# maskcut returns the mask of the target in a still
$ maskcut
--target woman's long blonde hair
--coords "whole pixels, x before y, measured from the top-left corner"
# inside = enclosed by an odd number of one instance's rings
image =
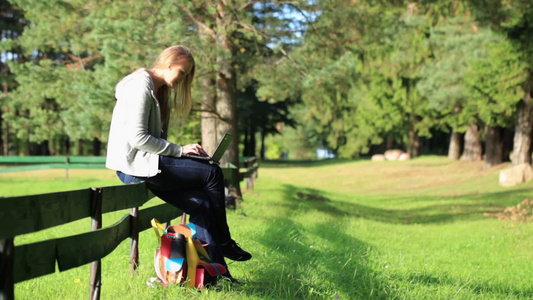
[[[193,57],[188,48],[180,45],[176,45],[167,48],[162,51],[158,57],[153,67],[155,69],[165,69],[178,62],[186,58],[192,66],[190,72],[185,76],[184,80],[182,80],[173,88],[173,92],[171,97],[169,88],[165,85],[161,86],[157,92],[156,90],[157,95],[160,100],[160,104],[163,122],[163,128],[168,128],[168,122],[170,115],[170,111],[173,109],[181,124],[183,126],[190,112],[192,106],[191,91],[191,87],[195,72],[195,62]]]

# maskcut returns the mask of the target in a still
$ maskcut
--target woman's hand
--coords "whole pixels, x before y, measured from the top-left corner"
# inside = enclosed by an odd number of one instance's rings
[[[194,154],[202,156],[209,156],[204,150],[201,145],[197,144],[190,144],[182,146],[182,153],[189,154]]]

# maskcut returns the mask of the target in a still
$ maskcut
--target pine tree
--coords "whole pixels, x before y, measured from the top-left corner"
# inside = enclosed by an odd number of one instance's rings
[[[527,66],[521,58],[520,52],[508,41],[500,38],[486,44],[487,58],[470,61],[465,80],[472,101],[470,105],[474,105],[480,119],[485,123],[486,147],[485,166],[489,167],[501,163],[503,159],[502,136],[501,129],[511,125],[514,123],[517,104],[524,95],[523,84],[527,79]]]
[[[26,54],[31,55],[32,61],[16,68],[17,80],[20,84],[12,104],[18,107],[17,113],[13,112],[10,117],[18,120],[19,136],[27,136],[32,141],[38,142],[49,141],[52,153],[56,140],[77,141],[79,145],[86,144],[82,141],[95,141],[94,153],[99,153],[100,141],[106,142],[110,117],[114,103],[114,85],[125,75],[139,67],[150,67],[159,52],[166,47],[179,42],[188,42],[186,37],[190,30],[183,25],[179,10],[173,3],[163,2],[137,2],[95,1],[91,0],[49,1],[20,0],[15,2],[25,11],[30,25],[19,40]],[[42,124],[52,124],[53,126],[39,126]],[[171,131],[176,132],[178,127]]]
[[[22,34],[26,22],[23,11],[16,6],[5,0],[0,0],[0,82],[1,86],[0,97],[0,154],[4,155],[8,155],[10,151],[11,138],[10,133],[11,132],[10,125],[5,116],[9,111],[9,107],[7,104],[9,101],[7,97],[10,92],[16,88],[16,82],[13,74],[9,66],[9,61],[16,63],[22,63],[26,58],[22,55],[22,51],[17,41],[18,37]]]
[[[421,74],[422,80],[416,85],[422,95],[428,99],[430,108],[436,112],[439,123],[451,128],[452,134],[464,133],[467,129],[471,131],[464,137],[476,139],[465,141],[466,146],[462,158],[464,160],[481,160],[481,146],[478,135],[471,132],[477,128],[478,115],[474,106],[468,105],[470,99],[467,88],[464,84],[465,73],[470,60],[482,57],[485,53],[482,49],[486,40],[491,38],[490,31],[486,30],[480,31],[476,22],[463,15],[445,20],[431,29],[429,40],[433,59],[424,65]],[[449,149],[456,149],[456,153],[449,153],[449,157],[459,159],[459,145],[450,145]],[[457,138],[450,138],[450,142],[458,143]]]
[[[473,12],[474,17],[481,23],[490,26],[496,32],[513,44],[513,50],[519,52],[523,63],[527,66],[527,76],[522,84],[524,94],[517,103],[517,119],[515,130],[512,164],[531,163],[531,133],[533,129],[533,104],[531,100],[533,81],[533,41],[531,38],[531,32],[533,29],[533,3],[528,0],[507,1],[501,0],[469,0],[466,1]]]

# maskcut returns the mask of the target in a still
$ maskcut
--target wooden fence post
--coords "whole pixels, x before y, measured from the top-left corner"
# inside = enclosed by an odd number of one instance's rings
[[[14,250],[14,246],[13,242],[14,238],[0,240],[0,300],[10,300],[14,299],[14,276],[13,272]]]
[[[139,207],[135,207],[130,210],[131,221],[130,244],[130,273],[135,273],[139,262],[139,253],[138,249],[139,235],[139,221],[140,223],[138,212],[139,214]]]
[[[92,210],[92,230],[96,230],[102,228],[102,188],[92,188],[93,193]],[[100,300],[101,284],[101,261],[100,259],[91,263],[91,270],[90,293],[90,300]]]

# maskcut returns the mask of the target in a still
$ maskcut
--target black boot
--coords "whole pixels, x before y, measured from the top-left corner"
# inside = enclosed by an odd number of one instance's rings
[[[221,244],[221,247],[224,257],[228,258],[235,261],[246,261],[250,259],[252,257],[250,253],[245,251],[239,247],[239,245],[233,240],[231,240],[223,244]]]

